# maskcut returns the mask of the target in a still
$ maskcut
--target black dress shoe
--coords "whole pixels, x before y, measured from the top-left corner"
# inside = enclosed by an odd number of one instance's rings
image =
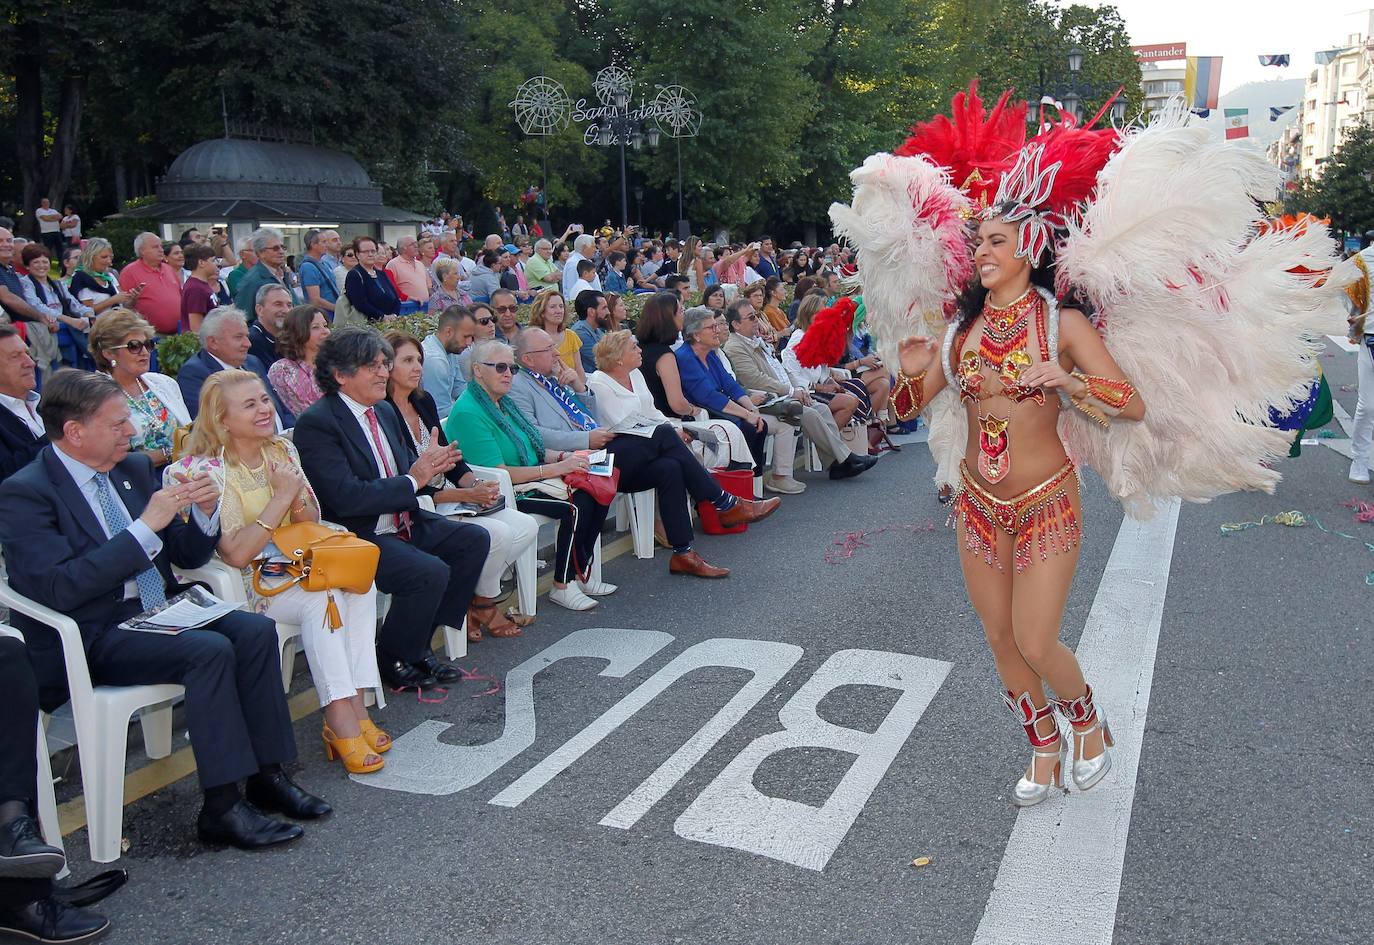
[[[439,683],[451,683],[459,680],[463,677],[461,673],[455,666],[441,661],[435,654],[430,653],[422,660],[411,665],[419,672],[426,673]]]
[[[399,691],[414,689],[433,688],[437,683],[437,679],[426,670],[417,668],[417,665],[396,659],[379,660],[379,671],[381,679],[386,687]]]
[[[43,839],[37,821],[28,815],[21,815],[0,826],[0,878],[45,878],[53,876],[62,869],[65,863],[65,857],[62,850],[47,844]]]
[[[856,456],[852,454],[849,458],[841,462],[834,462],[829,469],[829,479],[834,480],[840,480],[857,476],[868,468],[855,462]]]
[[[252,805],[263,811],[280,813],[295,819],[312,820],[331,814],[332,808],[328,803],[299,787],[284,772],[278,771],[272,774],[259,774],[249,778],[245,788],[245,798]]]
[[[855,453],[851,453],[851,460],[865,469],[870,468],[878,463],[879,459],[879,455],[863,455]]]
[[[203,842],[229,845],[246,850],[255,850],[292,841],[303,835],[303,829],[298,825],[268,817],[242,799],[224,813],[217,816],[210,816],[202,809],[197,821],[198,835]]]
[[[93,941],[101,937],[110,929],[109,919],[96,913],[62,904],[51,897],[19,907],[0,910],[0,937],[7,941],[17,941],[71,945]]]

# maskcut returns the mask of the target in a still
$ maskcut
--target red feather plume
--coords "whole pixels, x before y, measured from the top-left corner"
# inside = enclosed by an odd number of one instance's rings
[[[913,127],[911,136],[894,153],[899,156],[924,155],[935,164],[949,169],[953,183],[980,206],[987,206],[995,193],[999,180],[1025,142],[1028,105],[1024,102],[1009,104],[1013,90],[1003,92],[990,112],[986,112],[977,91],[978,83],[975,78],[967,92],[956,93],[952,101],[951,116],[940,116]]]
[[[1050,197],[1041,208],[1069,217],[1092,196],[1097,185],[1097,177],[1120,145],[1120,134],[1113,128],[1091,130],[1077,127],[1070,120],[1053,125],[1030,142],[1043,148],[1042,167],[1048,167],[1056,162],[1060,165]]]
[[[799,363],[808,368],[834,365],[839,361],[845,350],[849,333],[857,307],[853,299],[846,297],[840,299],[833,305],[817,312],[810,326],[796,346],[796,353]]]

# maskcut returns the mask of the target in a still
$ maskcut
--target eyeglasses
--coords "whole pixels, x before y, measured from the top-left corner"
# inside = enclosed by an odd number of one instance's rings
[[[489,317],[480,317],[476,319],[477,323],[481,325],[491,325],[494,321],[493,317],[487,316]]]
[[[479,362],[500,374],[514,374],[517,369],[513,363],[509,362],[485,362]]]
[[[152,352],[155,346],[151,341],[136,340],[122,345],[112,346],[110,350],[127,350],[136,354],[146,351]]]
[[[265,246],[263,251],[276,251],[283,250],[284,248],[283,244],[275,244],[273,245]]]
[[[389,372],[393,367],[393,361],[390,359],[381,359],[362,365],[362,369],[372,370],[374,373]]]
[[[510,305],[508,306],[494,306],[494,311],[498,313],[514,313],[518,311],[518,305]]]
[[[551,352],[556,350],[556,347],[551,345],[547,347],[539,349],[530,349],[526,351],[526,354],[541,354]]]

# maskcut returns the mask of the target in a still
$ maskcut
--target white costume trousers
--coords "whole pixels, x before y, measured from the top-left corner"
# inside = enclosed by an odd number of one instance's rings
[[[1361,344],[1360,349],[1357,353],[1358,371],[1358,398],[1353,420],[1352,435],[1352,445],[1353,465],[1367,469],[1370,461],[1371,446],[1374,441],[1374,355],[1371,355],[1368,344]],[[1363,340],[1368,341],[1372,338],[1366,334]]]

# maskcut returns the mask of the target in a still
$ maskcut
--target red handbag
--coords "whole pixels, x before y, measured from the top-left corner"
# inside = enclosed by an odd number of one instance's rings
[[[562,478],[565,485],[571,490],[579,490],[589,493],[601,506],[609,506],[617,493],[619,488],[620,468],[612,468],[610,476],[595,475],[583,470],[576,470],[565,474]]]

